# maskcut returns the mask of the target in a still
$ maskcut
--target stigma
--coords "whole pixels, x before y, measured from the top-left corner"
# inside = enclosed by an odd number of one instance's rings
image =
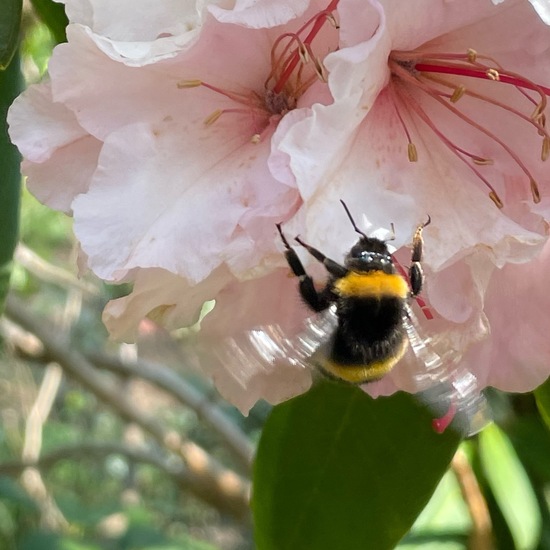
[[[339,0],[331,0],[325,9],[315,14],[295,31],[284,32],[275,39],[270,50],[270,66],[266,67],[265,80],[255,89],[248,90],[244,93],[222,88],[201,79],[182,80],[176,85],[181,89],[202,87],[212,92],[231,100],[233,106],[216,109],[203,120],[207,126],[215,123],[221,116],[231,114],[245,115],[250,118],[252,125],[251,142],[256,143],[261,141],[262,132],[266,129],[273,115],[279,118],[297,107],[299,99],[316,80],[326,82],[327,78],[325,67],[316,47],[322,36],[324,54],[328,53],[326,43],[333,45],[328,47],[329,52],[337,48],[337,36],[331,34],[330,28],[337,31],[339,27],[335,14]]]
[[[534,203],[540,202],[540,194],[538,185],[529,166],[533,159],[524,159],[514,150],[513,146],[502,137],[485,122],[481,122],[460,108],[462,98],[467,97],[483,106],[490,106],[519,118],[523,124],[540,138],[540,160],[546,161],[550,155],[550,137],[546,128],[547,97],[550,93],[550,89],[502,66],[493,58],[470,49],[463,53],[448,53],[417,51],[392,51],[389,58],[389,66],[391,75],[389,89],[393,105],[408,142],[408,157],[411,162],[416,162],[419,154],[401,111],[405,108],[411,118],[418,119],[433,132],[456,157],[469,168],[488,190],[489,197],[497,207],[502,208],[504,203],[494,187],[483,173],[483,166],[494,164],[494,159],[486,157],[459,144],[444,131],[429,114],[425,107],[428,103],[419,99],[429,98],[442,106],[462,124],[474,130],[499,147],[523,173]],[[500,100],[496,94],[479,92],[473,84],[477,79],[491,82],[493,86],[510,86],[516,89],[519,100]]]

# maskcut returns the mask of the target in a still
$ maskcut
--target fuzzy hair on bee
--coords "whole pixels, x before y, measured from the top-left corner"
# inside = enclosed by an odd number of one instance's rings
[[[423,243],[422,231],[431,222],[430,217],[417,227],[413,239],[412,259],[409,271],[410,285],[397,271],[386,241],[368,236],[358,228],[346,204],[341,201],[355,231],[360,234],[360,238],[347,254],[342,265],[327,257],[323,253],[296,237],[295,241],[324,266],[329,275],[326,285],[319,291],[315,288],[312,277],[306,272],[296,252],[290,245],[283,232],[280,223],[277,227],[285,249],[285,256],[290,268],[299,281],[299,292],[305,304],[314,312],[321,312],[334,305],[337,319],[337,326],[323,350],[315,356],[315,364],[326,376],[354,384],[362,384],[380,379],[393,369],[406,352],[409,342],[405,325],[408,321],[408,302],[420,293],[424,280],[421,264]]]

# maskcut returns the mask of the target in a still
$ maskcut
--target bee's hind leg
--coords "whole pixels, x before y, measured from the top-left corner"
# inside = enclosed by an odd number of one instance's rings
[[[411,289],[411,296],[415,297],[421,292],[424,280],[423,270],[421,265],[423,254],[423,245],[422,230],[432,221],[429,215],[427,221],[418,226],[413,237],[413,244],[411,265],[409,269],[409,277]]]

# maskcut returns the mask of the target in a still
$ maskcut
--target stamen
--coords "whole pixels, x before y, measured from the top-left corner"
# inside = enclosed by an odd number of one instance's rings
[[[219,87],[200,79],[183,79],[176,84],[178,89],[205,88],[244,107],[242,108],[218,108],[203,120],[205,125],[213,125],[223,114],[236,113],[251,116],[253,131],[251,138],[252,143],[259,143],[272,115],[281,116],[296,107],[298,99],[316,79],[327,82],[327,74],[321,58],[313,50],[312,43],[326,23],[337,29],[340,27],[333,13],[340,0],[326,0],[330,2],[326,9],[313,16],[295,32],[287,32],[280,35],[274,40],[270,53],[271,66],[261,91],[250,90],[246,93],[241,93]]]
[[[533,198],[533,201],[538,204],[540,202],[541,198],[539,189],[535,181],[531,179],[530,183],[530,187]]]
[[[212,113],[204,120],[204,124],[208,126],[212,124],[218,120],[224,112],[223,110],[219,109],[217,109]]]
[[[411,141],[408,145],[408,158],[410,162],[417,162],[418,160],[418,155],[416,147]]]
[[[408,158],[410,162],[418,162],[418,155],[416,147],[412,141],[410,133],[400,112],[398,105],[398,100],[394,90],[394,86],[390,86],[390,90],[394,107],[399,120],[406,135],[408,142]]]
[[[492,80],[495,81],[500,81],[500,75],[499,73],[496,69],[492,68],[491,68],[486,71],[486,73],[487,77]]]
[[[463,96],[466,92],[466,88],[462,85],[459,85],[455,90],[451,96],[450,99],[451,102],[454,103],[458,102]]]
[[[540,159],[544,161],[550,157],[550,137],[545,126],[546,121],[545,112],[550,88],[535,83],[521,75],[506,69],[491,57],[481,54],[470,48],[465,54],[461,54],[417,51],[413,52],[393,51],[390,56],[389,65],[393,78],[389,88],[393,92],[393,100],[398,118],[407,136],[409,161],[418,154],[411,147],[412,141],[398,107],[398,99],[426,124],[459,159],[463,161],[490,190],[489,196],[498,208],[503,208],[503,202],[494,188],[473,165],[482,166],[494,164],[493,160],[465,150],[454,143],[435,125],[426,112],[407,90],[415,88],[433,99],[466,124],[473,128],[501,147],[528,178],[532,198],[535,203],[540,201],[540,190],[530,170],[512,147],[487,127],[465,114],[454,105],[465,96],[484,102],[515,115],[536,129],[537,133],[542,139]],[[482,93],[475,92],[463,84],[437,76],[437,74],[445,74],[457,77],[464,77],[488,80],[501,84],[511,84],[526,99],[535,105],[535,110],[529,115],[521,111],[516,107]],[[453,91],[448,93],[428,83],[430,82]],[[537,100],[532,95],[533,91],[538,96]]]
[[[339,0],[332,0],[325,10],[317,14],[304,24],[295,34],[295,38],[298,38],[301,33],[305,32],[306,29],[311,26],[311,30],[303,41],[303,45],[310,51],[312,42],[319,32],[326,21],[329,21],[335,28],[339,27],[332,13],[337,7]],[[288,82],[294,70],[300,61],[300,56],[299,49],[294,49],[284,64],[284,69],[279,75],[273,89],[274,93],[280,93]],[[286,47],[282,55],[286,55],[287,51],[290,47]],[[272,52],[272,57],[277,45],[276,43]],[[276,77],[273,70],[271,77]],[[318,71],[321,75],[324,71]]]
[[[193,79],[195,80],[183,80],[177,83],[177,88],[179,89],[192,88],[197,87],[202,85],[202,81],[198,79]]]

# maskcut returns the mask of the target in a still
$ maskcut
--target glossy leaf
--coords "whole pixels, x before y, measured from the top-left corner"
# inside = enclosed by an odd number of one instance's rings
[[[1,309],[8,287],[11,270],[13,252],[17,241],[19,214],[20,182],[20,159],[18,151],[11,143],[8,136],[6,118],[7,111],[13,100],[22,88],[22,80],[19,65],[19,59],[16,54],[8,68],[4,71],[0,71],[0,203],[0,309]]]
[[[547,381],[537,388],[534,392],[535,397],[536,401],[540,414],[546,425],[550,430],[550,378]]]
[[[22,9],[22,0],[2,0],[0,12],[0,70],[5,69],[9,64],[17,48]]]
[[[56,43],[66,42],[66,31],[65,31],[68,21],[63,4],[49,0],[31,0],[32,5],[39,18],[47,25],[55,39]]]
[[[536,496],[530,481],[513,447],[505,433],[495,425],[490,425],[479,435],[479,453],[485,476],[496,501],[508,526],[517,550],[527,550],[536,548],[540,537],[542,520],[541,513]]]
[[[341,548],[348,550],[371,548],[381,550],[393,548],[408,531],[432,495],[459,443],[459,436],[453,432],[438,435],[431,428],[432,415],[408,394],[397,394],[389,398],[372,399],[359,388],[324,382],[306,394],[275,407],[264,428],[255,465],[253,499],[256,544],[259,550],[289,550],[311,548],[318,550]]]

